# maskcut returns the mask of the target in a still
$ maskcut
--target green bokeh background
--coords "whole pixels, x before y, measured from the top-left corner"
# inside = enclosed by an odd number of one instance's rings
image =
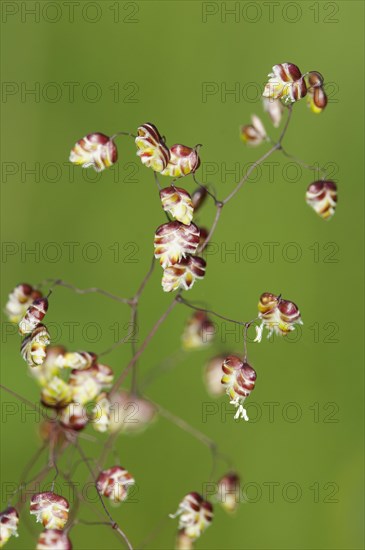
[[[363,549],[362,521],[363,511],[362,455],[363,445],[362,295],[363,113],[363,2],[302,2],[293,7],[279,1],[271,23],[267,6],[260,3],[262,17],[252,3],[226,2],[227,9],[238,5],[241,15],[223,17],[224,3],[209,3],[217,13],[202,21],[202,2],[119,2],[120,22],[113,21],[117,2],[99,2],[100,20],[90,23],[96,13],[91,5],[83,19],[81,11],[89,2],[78,3],[73,24],[63,3],[60,21],[50,23],[57,13],[51,2],[37,3],[48,10],[37,22],[30,15],[22,23],[21,12],[35,2],[2,2],[20,10],[2,21],[2,80],[20,88],[40,83],[40,101],[20,93],[2,97],[2,170],[16,166],[18,173],[2,178],[2,239],[20,250],[3,258],[2,305],[15,284],[60,277],[81,287],[98,286],[123,296],[132,296],[149,265],[155,228],[164,221],[151,171],[136,163],[133,141],[123,137],[118,141],[120,170],[106,172],[91,182],[93,174],[76,168],[71,182],[67,158],[74,141],[92,131],[133,131],[144,121],[154,122],[170,143],[203,144],[201,178],[208,163],[216,163],[218,172],[210,178],[222,198],[233,188],[235,175],[225,177],[221,167],[252,162],[262,151],[246,149],[238,137],[239,124],[247,123],[251,114],[262,110],[257,91],[273,64],[291,60],[304,71],[318,69],[331,84],[331,101],[322,116],[311,115],[303,102],[297,105],[285,142],[286,149],[311,163],[330,163],[339,186],[339,204],[335,218],[326,224],[305,204],[304,193],[314,174],[303,170],[298,178],[279,153],[275,158],[274,181],[270,182],[268,165],[225,209],[215,235],[205,280],[196,284],[189,296],[232,318],[247,320],[255,316],[258,297],[263,291],[279,292],[299,305],[305,325],[297,342],[275,341],[249,345],[249,357],[259,376],[252,400],[263,414],[259,421],[239,424],[217,413],[202,422],[202,404],[211,400],[202,381],[202,367],[211,355],[222,350],[241,352],[242,340],[219,322],[216,344],[209,349],[191,354],[148,388],[147,395],[215,440],[223,451],[232,456],[247,486],[251,502],[241,506],[233,519],[217,508],[214,524],[197,543],[196,548]],[[186,492],[203,489],[212,465],[207,448],[162,418],[140,437],[120,437],[117,447],[122,464],[132,472],[138,483],[137,503],[124,504],[112,513],[136,546],[159,524],[162,528],[146,548],[172,548],[176,523],[165,519]],[[77,296],[60,287],[53,292],[47,321],[59,325],[65,345],[99,351],[112,344],[115,322],[125,335],[129,312],[127,307],[97,296]],[[18,482],[21,469],[39,444],[31,415],[24,419],[19,412],[2,420],[2,482]],[[1,382],[33,401],[39,393],[20,360],[18,336],[8,334],[3,326]],[[180,305],[160,330],[140,361],[140,377],[179,347],[182,328],[189,312]],[[141,299],[139,343],[172,298],[162,293],[158,267]],[[74,548],[120,548],[120,543],[106,527],[76,526],[72,532]],[[130,346],[124,345],[109,355],[106,361],[119,373],[130,357]],[[20,538],[7,543],[9,548],[33,548],[34,540],[22,521]],[[79,92],[88,82],[96,82],[102,97],[90,102]],[[282,488],[293,481],[303,492],[297,503],[289,503]],[[231,89],[236,82],[245,91],[248,83],[257,83],[239,97],[219,95],[223,85]],[[102,252],[99,261],[91,262],[80,251],[94,241]],[[285,259],[285,248],[290,241],[303,253],[297,263]],[[300,407],[301,419],[294,423],[284,419],[290,401]],[[215,211],[210,203],[199,214],[198,222],[209,227]],[[62,252],[59,261],[47,261],[47,243],[57,243]],[[202,101],[203,82],[215,82],[219,92]],[[85,454],[96,457],[102,446],[84,440]],[[20,255],[21,246],[35,247],[40,246],[40,257]],[[102,333],[96,344],[89,343],[95,332],[82,330],[96,322]],[[38,162],[41,173],[38,181],[23,171]],[[325,422],[328,403],[334,403],[336,423]],[[77,82],[74,101],[69,100],[65,82]],[[73,263],[63,243],[78,242]],[[63,91],[59,100],[52,102],[51,81]],[[273,261],[269,261],[266,242],[278,243]],[[224,254],[224,247],[244,250],[240,258]],[[69,343],[67,324],[76,322],[74,342]],[[268,415],[268,402],[278,402],[272,423]],[[318,402],[320,420],[315,423],[311,407]],[[277,482],[274,499],[269,498],[268,483]],[[336,502],[324,502],[337,485]],[[247,260],[259,249],[263,255],[256,262]],[[120,259],[114,257],[112,243],[119,243]],[[320,488],[318,503],[314,500],[314,483]],[[119,82],[119,98],[109,88]],[[328,262],[328,254],[334,249],[336,262]],[[86,471],[79,468],[78,481],[85,479]],[[195,189],[191,179],[185,180],[186,189]],[[135,102],[125,101],[133,89]],[[320,251],[315,262],[313,243]],[[263,492],[255,503],[256,487]],[[14,401],[5,392],[3,402]],[[92,518],[85,510],[79,517]],[[223,463],[216,475],[225,473]],[[217,405],[226,407],[225,397]]]

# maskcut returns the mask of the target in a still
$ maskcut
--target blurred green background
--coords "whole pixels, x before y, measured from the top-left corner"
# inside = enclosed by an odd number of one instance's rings
[[[162,2],[47,2],[2,2],[2,209],[3,269],[1,301],[5,305],[9,291],[19,282],[36,283],[48,277],[61,278],[80,287],[97,286],[123,296],[131,296],[150,265],[154,229],[165,221],[151,171],[138,164],[132,139],[118,139],[119,165],[100,175],[69,166],[68,154],[75,141],[90,132],[134,131],[144,121],[154,122],[170,143],[203,144],[198,178],[213,183],[221,199],[233,188],[238,174],[265,149],[248,150],[239,139],[239,125],[248,123],[251,113],[263,113],[259,93],[273,64],[291,60],[304,71],[319,70],[329,84],[330,104],[320,117],[309,113],[304,101],[297,104],[284,144],[288,151],[311,163],[325,164],[340,188],[337,215],[327,224],[304,203],[305,188],[316,178],[312,172],[297,169],[277,153],[224,210],[211,247],[206,278],[187,295],[234,319],[250,320],[256,313],[259,294],[268,290],[298,303],[305,323],[297,338],[249,345],[249,357],[259,376],[251,401],[262,416],[249,423],[235,423],[229,415],[226,398],[216,400],[219,411],[203,421],[202,411],[209,398],[201,373],[207,359],[221,350],[242,353],[242,337],[229,326],[218,322],[216,343],[204,351],[187,354],[179,365],[148,388],[147,395],[215,440],[223,452],[231,455],[247,487],[249,502],[240,507],[234,519],[217,507],[213,525],[196,544],[196,548],[315,549],[363,549],[362,523],[363,513],[362,453],[363,447],[362,293],[363,115],[363,2]],[[211,461],[207,448],[162,417],[140,437],[120,436],[117,447],[122,464],[132,472],[138,483],[137,502],[126,504],[112,511],[136,547],[157,527],[157,533],[146,548],[173,548],[176,521],[165,519],[186,492],[202,489],[209,476]],[[56,339],[75,349],[103,350],[127,331],[129,308],[98,296],[78,296],[60,287],[53,292],[47,320]],[[39,446],[33,416],[7,409],[14,399],[2,391],[2,483],[16,483],[26,461]],[[36,384],[28,377],[19,354],[19,339],[3,324],[1,382],[31,400],[39,398]],[[146,351],[139,365],[139,378],[180,347],[180,333],[190,312],[178,305]],[[156,268],[140,304],[139,343],[172,299],[160,290],[160,268]],[[119,548],[120,544],[107,527],[77,526],[71,531],[74,548]],[[131,358],[130,346],[125,344],[104,359],[119,373]],[[34,548],[34,539],[22,521],[19,539],[9,541],[8,548]],[[209,227],[215,211],[209,202],[198,215],[198,223]],[[103,446],[84,440],[83,445],[87,456],[98,456]],[[76,478],[81,484],[87,470],[80,468]],[[188,177],[183,186],[192,191],[195,183]],[[220,463],[217,475],[224,474],[225,465]],[[87,510],[78,516],[91,519]]]

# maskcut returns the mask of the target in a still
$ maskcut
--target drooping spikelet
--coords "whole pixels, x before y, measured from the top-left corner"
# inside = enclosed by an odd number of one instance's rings
[[[41,400],[44,405],[48,407],[55,408],[62,408],[67,406],[72,400],[72,390],[71,386],[58,376],[54,376],[42,389],[41,394]]]
[[[113,140],[105,134],[97,132],[98,133],[92,133],[80,139],[75,145],[71,151],[69,159],[71,163],[78,165],[82,165],[83,168],[92,167],[95,171],[100,172],[116,163],[118,156],[117,148]]]
[[[72,545],[67,533],[60,529],[45,529],[39,536],[36,548],[36,550],[72,550]]]
[[[184,349],[191,350],[200,349],[205,347],[211,343],[215,334],[215,326],[208,316],[204,311],[196,311],[188,320],[185,326],[182,336],[182,342]]]
[[[164,271],[162,281],[162,287],[165,292],[171,292],[179,289],[188,290],[192,288],[196,280],[204,278],[206,267],[206,263],[203,258],[196,256],[188,256],[174,265],[167,267]]]
[[[46,350],[50,343],[50,336],[48,331],[45,325],[39,324],[32,332],[31,334],[25,337],[21,345],[21,354],[24,360],[27,362],[28,366],[33,367],[41,366],[45,360],[46,356]]]
[[[231,355],[226,357],[222,365],[223,375],[221,381],[226,388],[226,392],[230,399],[230,403],[237,407],[237,411],[234,419],[241,417],[248,421],[246,411],[243,407],[244,402],[254,388],[256,380],[256,372],[248,363],[244,363],[239,357]]]
[[[240,492],[240,479],[237,473],[233,472],[230,472],[226,474],[219,480],[218,485],[217,499],[225,510],[230,513],[235,512],[237,508],[240,501],[241,496]]]
[[[170,159],[170,152],[163,139],[154,125],[150,123],[142,124],[138,129],[138,134],[135,140],[137,147],[137,154],[144,165],[151,168],[156,172],[162,172],[166,167]]]
[[[41,297],[42,293],[38,290],[34,289],[31,284],[23,283],[18,285],[17,285],[9,295],[7,303],[5,307],[5,313],[11,322],[15,323],[19,323],[22,318],[25,314],[28,308],[36,299]]]
[[[24,336],[30,334],[42,321],[45,316],[48,309],[48,299],[45,297],[40,297],[35,300],[28,308],[23,317],[19,323],[19,333]]]
[[[263,94],[264,97],[274,99],[281,99],[286,103],[291,103],[297,101],[306,96],[307,92],[306,84],[301,72],[297,66],[291,63],[283,63],[273,66],[272,71],[268,76],[270,77],[268,82],[265,87]]]
[[[160,197],[163,209],[171,214],[178,221],[186,225],[190,225],[193,217],[193,206],[190,194],[185,190],[181,188],[172,186],[160,190]]]
[[[101,472],[98,477],[96,485],[99,493],[115,503],[119,503],[127,499],[129,487],[135,483],[135,481],[129,472],[121,466],[114,466]]]
[[[11,536],[18,537],[18,533],[17,531],[19,520],[19,515],[14,507],[9,507],[0,513],[0,549],[4,546]]]
[[[97,358],[96,354],[92,352],[80,351],[76,352],[67,352],[58,356],[56,360],[56,365],[60,368],[67,368],[81,370],[85,370],[91,367],[95,362]]]
[[[309,186],[306,193],[306,202],[322,219],[327,220],[331,219],[335,213],[335,211],[337,204],[337,187],[334,181],[328,180],[321,180],[311,183]]]
[[[175,144],[169,149],[170,155],[170,159],[168,164],[165,169],[160,173],[163,175],[170,176],[176,178],[188,175],[195,172],[200,165],[200,160],[196,149],[179,144]]]
[[[177,221],[173,221],[162,225],[156,230],[154,242],[155,250],[155,257],[160,260],[160,264],[164,268],[177,263],[188,254],[194,254],[196,251],[200,241],[200,232],[196,225],[192,223],[189,225],[185,225]]]
[[[157,410],[156,406],[146,399],[132,394],[125,391],[119,391],[107,396],[110,403],[110,409],[108,429],[111,433],[122,432],[132,433],[139,432],[146,429],[153,421],[157,414]]]
[[[258,307],[259,313],[259,317],[262,321],[261,326],[256,328],[257,334],[255,341],[260,342],[262,337],[262,333],[264,326],[268,331],[268,338],[274,332],[278,335],[284,336],[295,329],[295,324],[302,324],[301,315],[299,309],[294,302],[280,298],[282,297],[271,293],[265,292],[260,297]]]
[[[254,146],[260,145],[264,141],[266,140],[267,135],[265,129],[261,120],[258,116],[252,114],[251,120],[251,124],[245,125],[241,127],[241,139],[249,145]]]
[[[65,498],[52,492],[43,492],[32,495],[30,506],[30,514],[36,516],[37,522],[41,522],[46,529],[63,529],[68,520],[69,508],[69,503]]]
[[[308,92],[307,99],[307,103],[311,111],[316,114],[321,113],[325,109],[327,105],[328,99],[323,86],[324,82],[323,76],[319,73],[315,71],[311,71],[306,76],[306,80]]]
[[[209,527],[213,519],[213,508],[210,502],[206,501],[199,493],[191,492],[186,495],[181,501],[175,514],[170,514],[171,519],[179,516],[179,530],[183,530],[185,535],[191,539],[195,540],[200,537],[203,532]]]
[[[88,413],[84,406],[80,403],[76,402],[71,402],[64,408],[60,412],[60,422],[63,427],[70,430],[79,431],[83,429],[87,424],[89,420]]]

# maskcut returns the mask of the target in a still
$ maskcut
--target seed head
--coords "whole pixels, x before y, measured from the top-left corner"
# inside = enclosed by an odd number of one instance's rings
[[[26,283],[18,284],[9,295],[7,303],[5,307],[5,313],[11,322],[15,323],[19,323],[22,318],[25,314],[30,305],[38,298],[42,296],[41,292],[35,289],[30,285]]]
[[[311,183],[309,186],[306,193],[306,202],[322,219],[327,220],[331,219],[335,213],[335,211],[337,204],[337,187],[334,181],[328,180],[327,181],[322,180]]]
[[[323,86],[324,82],[323,76],[319,72],[313,71],[307,74],[305,78],[308,92],[307,98],[307,102],[308,106],[313,113],[318,114],[324,110],[327,105],[328,99]]]
[[[64,354],[67,350],[62,346],[48,346],[46,349],[46,355],[43,362],[41,366],[34,366],[29,369],[30,374],[36,379],[41,386],[45,386],[53,377],[59,375],[60,369],[56,364],[56,359],[60,354]]]
[[[19,323],[19,333],[24,336],[32,333],[35,328],[41,323],[48,309],[48,299],[45,297],[40,297],[33,301],[33,302],[28,308]]]
[[[80,165],[84,168],[92,167],[95,171],[100,172],[116,163],[118,158],[117,148],[113,140],[109,137],[102,133],[92,133],[84,137],[77,142],[71,151],[69,159],[72,164]]]
[[[56,365],[60,368],[68,368],[72,369],[85,370],[91,367],[95,362],[97,358],[96,354],[92,352],[80,351],[76,352],[67,352],[59,355],[56,360]]]
[[[30,514],[36,516],[36,521],[41,522],[46,529],[63,529],[68,520],[69,508],[69,503],[65,498],[52,492],[44,492],[42,493],[38,493],[32,496],[30,506]]]
[[[253,124],[242,126],[241,129],[241,139],[249,145],[254,146],[260,145],[266,139],[267,135],[261,119],[255,115],[252,115],[251,120]]]
[[[188,290],[192,288],[196,280],[204,278],[206,267],[206,263],[204,259],[200,257],[187,255],[189,256],[172,266],[167,267],[164,271],[162,282],[162,287],[165,292],[171,292],[179,289]]]
[[[23,358],[27,363],[29,367],[37,367],[41,366],[44,362],[46,357],[46,350],[50,343],[50,336],[47,329],[44,324],[39,324],[32,332],[31,334],[25,337],[21,345],[21,354]]]
[[[115,503],[119,503],[127,499],[129,487],[135,483],[135,481],[129,472],[125,469],[119,466],[114,466],[101,472],[97,479],[97,488],[100,494],[108,498]]]
[[[155,249],[155,257],[159,258],[161,266],[165,268],[178,262],[188,254],[194,254],[196,251],[199,244],[199,240],[200,232],[196,225],[192,223],[189,225],[185,225],[177,221],[173,221],[160,226],[156,231],[154,243]]]
[[[170,152],[163,139],[154,125],[150,123],[146,123],[138,128],[138,134],[135,140],[137,147],[137,154],[144,165],[151,168],[156,172],[162,172],[167,166],[170,159]]]
[[[191,492],[185,496],[178,506],[178,509],[175,514],[170,514],[171,519],[179,516],[179,530],[184,530],[184,534],[193,540],[196,540],[210,525],[213,519],[213,508],[210,502],[204,500],[201,495],[195,492]]]
[[[63,427],[70,430],[79,431],[83,429],[87,424],[89,419],[86,410],[82,404],[77,402],[72,402],[60,411],[60,422]]]
[[[256,327],[257,333],[255,341],[259,342],[261,341],[263,328],[266,327],[268,331],[268,339],[274,331],[276,334],[284,336],[295,329],[295,324],[303,324],[301,318],[300,312],[295,303],[284,299],[271,293],[263,293],[260,298],[258,306],[259,316],[262,320],[261,327]]]
[[[129,393],[125,391],[120,391],[109,397],[111,406],[109,430],[112,434],[116,432],[131,433],[140,432],[146,429],[153,421],[157,414],[156,407],[148,400]]]
[[[175,550],[193,550],[194,546],[193,544],[194,540],[186,534],[185,529],[182,529],[178,531],[175,544]]]
[[[41,395],[41,400],[44,405],[51,408],[62,408],[67,406],[72,400],[72,387],[63,380],[57,376],[55,376],[42,388]]]
[[[181,188],[171,186],[160,190],[160,197],[163,209],[171,214],[177,221],[189,226],[192,220],[194,211],[190,194],[185,190]]]
[[[230,399],[230,403],[234,405],[237,409],[235,419],[242,417],[247,421],[248,419],[246,411],[243,407],[244,400],[248,397],[255,387],[256,379],[256,372],[248,363],[244,363],[239,357],[231,355],[226,357],[222,365],[223,375],[221,381],[226,388],[226,392]]]
[[[237,508],[240,501],[240,479],[237,473],[233,472],[229,472],[220,479],[218,483],[218,491],[217,498],[222,506],[226,511],[230,513],[235,512]]]
[[[18,533],[17,530],[19,521],[19,517],[17,512],[14,507],[9,507],[0,513],[0,549],[4,546],[11,536],[18,537]]]
[[[204,203],[208,195],[207,190],[205,187],[200,186],[195,189],[195,190],[191,195],[192,202],[194,210],[195,211],[197,211]]]
[[[111,404],[107,394],[103,391],[97,398],[95,406],[92,411],[92,416],[93,426],[96,431],[103,433],[107,431],[109,427],[110,423],[111,411]]]
[[[187,350],[202,349],[211,343],[214,337],[215,331],[214,325],[206,313],[202,311],[197,311],[188,319],[182,337],[183,348]]]
[[[170,159],[168,164],[161,174],[173,177],[175,178],[185,176],[195,172],[200,165],[200,160],[196,149],[180,144],[175,144],[170,149]]]
[[[36,550],[72,550],[72,545],[70,540],[65,532],[59,529],[45,529],[40,535],[37,543]]]
[[[298,67],[291,63],[284,63],[273,66],[272,71],[268,76],[270,77],[268,82],[265,87],[263,94],[264,97],[272,99],[282,99],[286,103],[292,103],[306,96],[307,92],[307,89],[305,81]]]

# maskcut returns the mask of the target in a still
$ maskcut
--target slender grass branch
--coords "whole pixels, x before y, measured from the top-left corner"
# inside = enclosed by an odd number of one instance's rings
[[[125,378],[133,367],[146,348],[153,337],[161,325],[165,320],[171,312],[177,303],[176,297],[171,303],[167,309],[154,325],[140,347],[126,367],[122,372],[115,382],[112,388],[110,393],[112,394],[117,391],[120,386],[123,382]]]
[[[77,294],[83,295],[84,294],[97,293],[109,298],[113,300],[121,303],[130,305],[131,301],[130,299],[121,297],[113,294],[111,292],[101,289],[97,287],[93,287],[82,289],[72,284],[67,282],[60,279],[47,279],[42,282],[39,286],[41,286],[46,283],[50,283],[54,286],[60,286],[71,290]]]
[[[96,480],[92,469],[81,447],[76,438],[74,444],[75,444],[80,455],[85,461],[85,463],[93,479],[98,497],[101,504],[103,508],[105,513],[110,520],[110,524],[115,531],[118,532],[125,542],[129,550],[134,550],[129,540],[126,535],[121,529],[115,521],[109,511],[105,504],[102,496],[98,490]]]

